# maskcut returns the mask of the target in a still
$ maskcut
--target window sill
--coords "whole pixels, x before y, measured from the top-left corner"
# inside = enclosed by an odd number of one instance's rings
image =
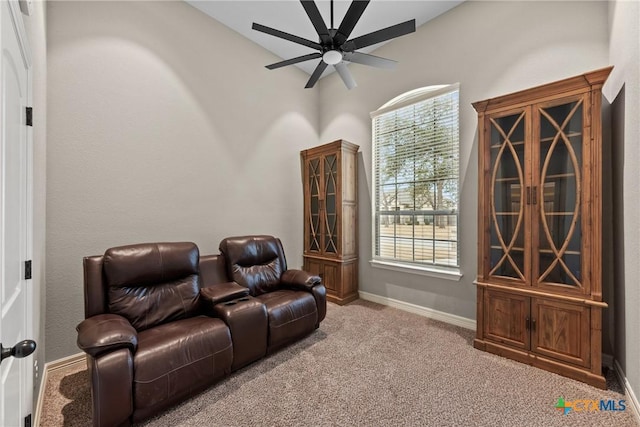
[[[454,281],[460,281],[462,274],[458,268],[447,269],[435,267],[420,266],[409,264],[377,260],[374,259],[369,261],[372,267],[395,271],[432,277]]]

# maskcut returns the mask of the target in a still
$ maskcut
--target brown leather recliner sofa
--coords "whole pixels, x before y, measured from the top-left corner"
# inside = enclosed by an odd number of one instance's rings
[[[143,420],[203,390],[236,370],[313,332],[324,318],[326,311],[326,291],[319,278],[300,270],[288,270],[280,239],[269,236],[245,236],[224,239],[220,244],[220,254],[201,256],[195,243],[153,243],[109,248],[103,256],[84,257],[85,320],[78,325],[78,345],[86,354],[91,383],[94,426],[120,426]]]

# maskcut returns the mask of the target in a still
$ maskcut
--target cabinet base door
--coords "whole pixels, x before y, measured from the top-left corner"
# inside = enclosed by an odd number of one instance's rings
[[[584,306],[556,300],[532,298],[531,302],[532,310],[532,317],[535,321],[532,330],[532,337],[531,350],[539,354],[576,365],[590,367],[590,308]]]
[[[486,290],[484,300],[484,338],[490,340],[508,345],[512,347],[526,350],[529,348],[530,340],[529,330],[526,327],[526,319],[529,318],[529,298],[521,295],[512,294]]]

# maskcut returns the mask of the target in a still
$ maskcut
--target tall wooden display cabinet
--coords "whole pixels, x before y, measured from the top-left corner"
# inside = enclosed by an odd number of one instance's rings
[[[345,304],[358,298],[357,197],[357,156],[358,146],[344,140],[338,140],[321,146],[301,151],[301,158],[303,166],[304,200],[304,269],[321,277],[327,290],[327,299],[338,304]]]
[[[603,388],[607,385],[601,371],[602,309],[608,306],[602,299],[601,267],[602,228],[601,89],[612,68],[610,67],[546,85],[472,104],[478,113],[479,143],[479,207],[478,232],[477,323],[476,348],[507,357]]]

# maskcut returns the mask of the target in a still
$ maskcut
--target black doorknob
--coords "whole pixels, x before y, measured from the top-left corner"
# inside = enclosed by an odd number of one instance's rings
[[[9,357],[23,358],[28,356],[34,352],[36,348],[36,342],[32,340],[23,340],[15,345],[14,347],[8,348],[4,348],[0,342],[1,355],[0,358],[0,363],[5,359]]]

